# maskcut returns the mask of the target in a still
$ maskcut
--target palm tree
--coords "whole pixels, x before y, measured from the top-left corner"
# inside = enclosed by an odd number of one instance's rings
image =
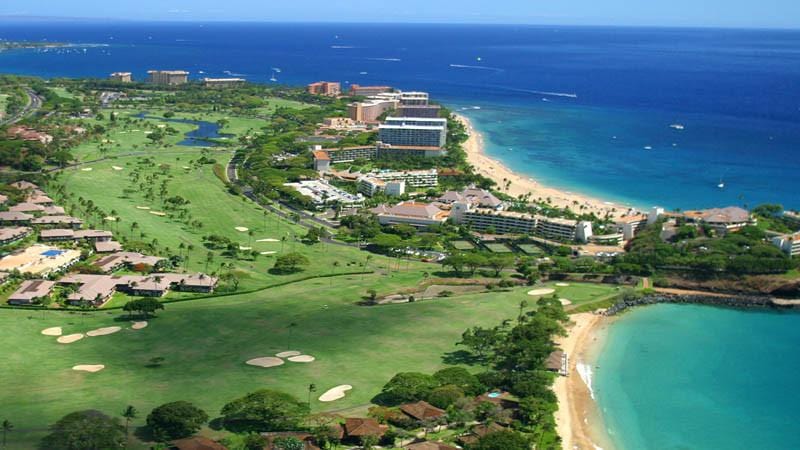
[[[316,392],[316,386],[314,383],[310,383],[308,387],[308,401],[309,411],[311,408],[311,396],[313,392]]]
[[[518,322],[522,323],[523,317],[523,311],[528,305],[528,301],[526,300],[522,300],[519,304],[519,309]]]
[[[209,251],[206,256],[205,272],[209,271],[208,270],[208,266],[214,259],[214,253],[210,251]]]
[[[126,440],[126,444],[129,438],[129,428],[130,422],[138,416],[138,412],[134,406],[129,405],[122,411],[121,416],[125,418],[126,426],[125,424]]]
[[[298,324],[295,322],[291,322],[288,326],[289,332],[287,342],[287,349],[288,351],[291,347],[291,343],[292,339],[293,329],[297,327]]]
[[[7,442],[7,433],[8,433],[13,430],[14,426],[13,425],[8,419],[4,419],[2,423],[3,441],[3,448],[6,448]]]

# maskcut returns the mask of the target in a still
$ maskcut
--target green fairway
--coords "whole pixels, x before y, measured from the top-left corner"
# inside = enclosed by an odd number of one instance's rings
[[[145,413],[158,404],[177,399],[193,401],[215,417],[224,403],[251,390],[267,387],[289,392],[305,400],[307,384],[316,383],[321,392],[342,383],[355,386],[345,399],[327,404],[312,402],[314,411],[335,410],[367,404],[389,378],[399,371],[433,371],[443,365],[442,356],[455,349],[461,333],[471,325],[493,325],[516,314],[519,301],[526,298],[525,291],[472,295],[405,304],[370,307],[354,305],[368,288],[378,286],[390,289],[409,284],[409,278],[373,275],[312,280],[256,293],[171,304],[143,330],[133,331],[127,321],[115,322],[120,312],[96,312],[83,317],[76,313],[0,310],[0,337],[6,347],[18,349],[6,357],[0,381],[4,386],[20,385],[20,389],[3,389],[0,396],[3,412],[13,418],[17,430],[9,435],[11,448],[28,447],[44,433],[44,428],[67,412],[94,407],[114,415],[129,403]],[[65,335],[113,325],[121,325],[125,329],[113,335],[89,338],[65,346],[39,332],[48,327],[63,326]],[[298,350],[318,358],[309,364],[290,363],[274,368],[257,368],[244,364],[251,358],[270,356],[287,349]],[[107,367],[99,373],[75,372],[70,367],[78,364],[103,364]],[[152,357],[165,357],[164,365],[156,369],[147,367]]]

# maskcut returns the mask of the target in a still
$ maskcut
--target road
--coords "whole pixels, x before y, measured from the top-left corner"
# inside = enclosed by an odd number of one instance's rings
[[[43,101],[37,94],[30,89],[26,88],[26,93],[28,96],[28,104],[18,113],[0,122],[0,125],[10,125],[18,122],[41,108]]]

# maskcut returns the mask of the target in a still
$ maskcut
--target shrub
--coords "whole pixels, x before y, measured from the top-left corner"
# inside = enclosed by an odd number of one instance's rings
[[[154,437],[160,441],[167,441],[187,437],[196,433],[209,418],[206,412],[185,401],[177,401],[164,404],[154,409],[147,417],[146,421]]]

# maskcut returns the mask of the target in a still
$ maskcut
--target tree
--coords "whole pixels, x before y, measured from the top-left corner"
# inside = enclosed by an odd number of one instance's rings
[[[496,347],[500,338],[499,330],[495,329],[487,329],[479,327],[474,327],[465,331],[462,335],[462,340],[456,344],[466,346],[472,352],[481,360],[486,360],[490,351]]]
[[[460,387],[453,385],[445,385],[433,389],[428,396],[427,401],[434,406],[445,409],[456,403],[460,399],[464,398],[464,392]]]
[[[427,398],[431,391],[438,385],[435,379],[430,375],[416,372],[402,372],[397,374],[384,386],[380,395],[381,401],[387,404],[398,404],[417,401]]]
[[[433,374],[434,379],[442,386],[449,385],[453,385],[458,387],[466,394],[472,396],[478,395],[485,391],[485,388],[477,377],[462,367],[448,367],[438,371]]]
[[[301,254],[293,252],[278,257],[272,269],[273,273],[284,274],[289,274],[294,273],[300,270],[302,266],[307,266],[310,262],[306,257]]]
[[[129,428],[130,422],[138,416],[138,412],[134,406],[129,405],[122,411],[121,415],[125,420],[125,426],[126,444],[129,439]]]
[[[112,418],[96,410],[86,410],[69,413],[50,427],[50,434],[43,438],[41,447],[50,450],[105,450],[122,447],[125,442],[124,429],[116,418]]]
[[[499,276],[502,271],[508,267],[512,266],[514,263],[514,257],[509,255],[495,255],[488,259],[488,264],[495,272],[495,277]]]
[[[248,394],[225,405],[221,411],[224,426],[233,431],[252,431],[256,432],[269,431],[287,431],[296,429],[308,413],[308,405],[299,401],[294,397],[288,394],[268,389],[263,389]]]
[[[263,450],[265,447],[265,440],[260,434],[256,433],[248,433],[243,440],[243,444],[244,450]]]
[[[147,320],[149,314],[154,314],[156,310],[163,310],[164,306],[161,302],[154,298],[148,297],[132,300],[128,302],[123,306],[123,310],[130,313],[133,312],[137,312]]]
[[[13,425],[8,419],[4,419],[2,423],[2,431],[3,435],[2,439],[3,443],[3,448],[6,448],[7,444],[7,434],[13,430]]]
[[[476,444],[470,447],[471,450],[530,450],[532,444],[527,437],[519,432],[511,431],[498,431],[489,433],[480,438]]]
[[[379,440],[377,436],[373,435],[365,435],[361,437],[361,445],[363,450],[372,450],[374,446],[378,444]]]
[[[273,440],[272,445],[275,450],[305,450],[305,445],[302,441],[297,438],[293,436],[284,436],[282,437],[278,437]]]
[[[196,433],[209,418],[206,412],[190,403],[185,401],[176,401],[164,404],[152,410],[146,420],[148,426],[156,439],[163,442],[167,441],[191,436]]]

